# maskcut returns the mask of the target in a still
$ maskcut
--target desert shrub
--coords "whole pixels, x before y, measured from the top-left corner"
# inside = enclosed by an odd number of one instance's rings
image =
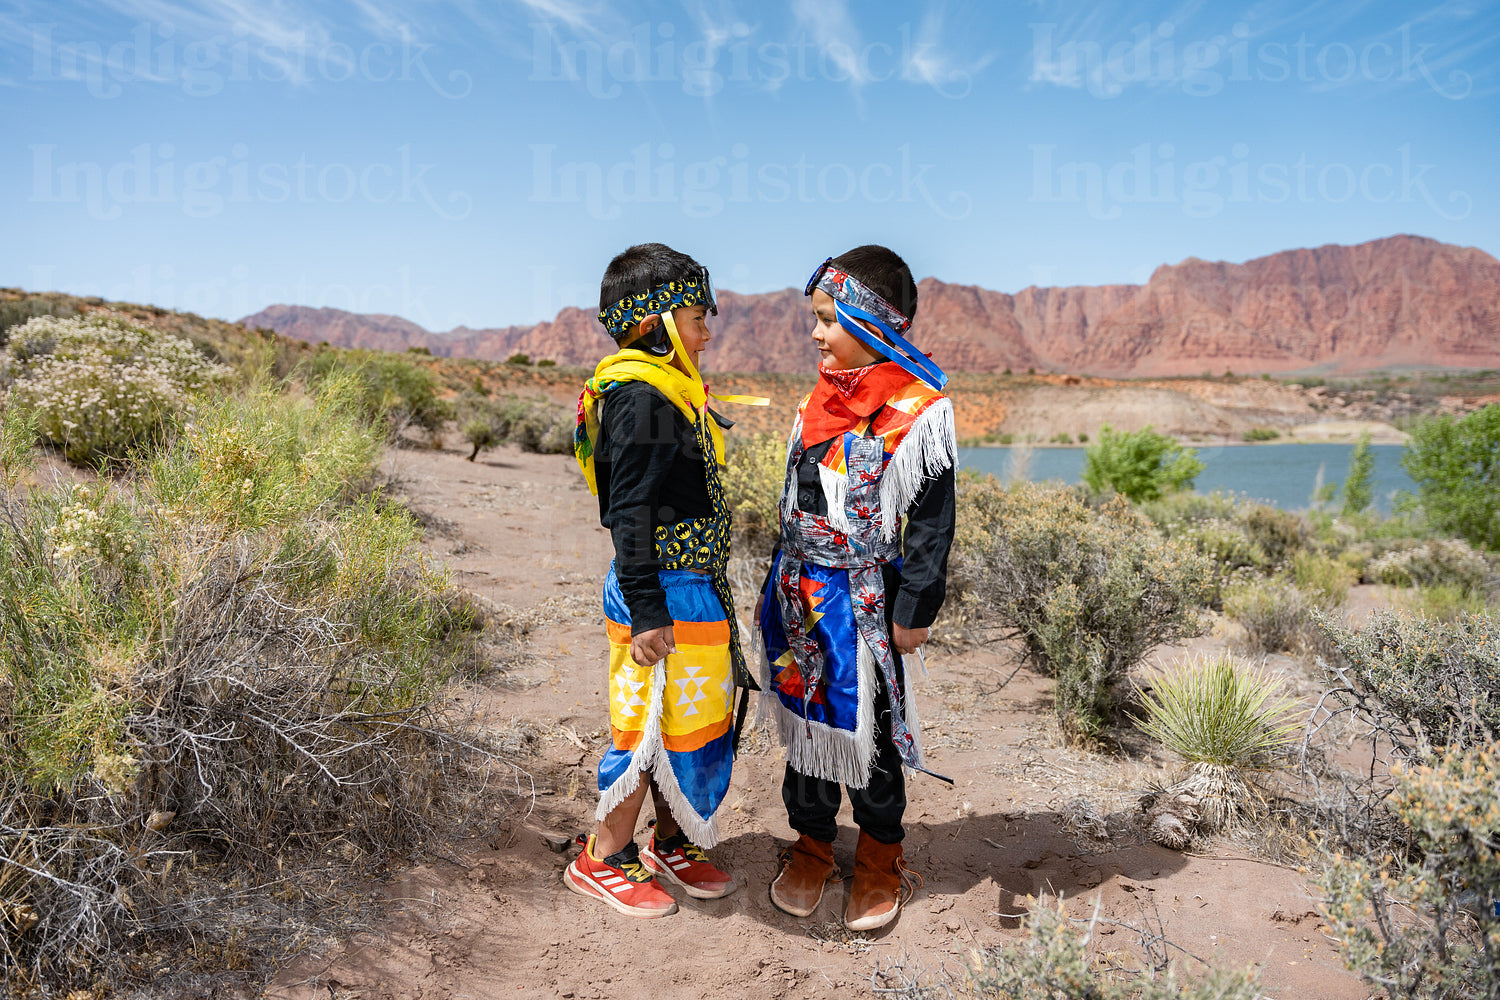
[[[508,422],[507,441],[524,451],[545,454],[566,454],[572,452],[576,423],[576,414],[568,408],[545,399],[512,397],[506,401],[506,414]]]
[[[529,355],[523,352],[516,352],[507,358],[505,363],[515,365],[528,366],[532,363]]]
[[[384,424],[393,437],[410,424],[435,434],[454,415],[452,406],[439,397],[439,381],[432,371],[401,356],[378,351],[352,350],[324,350],[313,355],[305,369],[308,384],[315,387],[332,377],[349,375],[360,389],[358,400],[361,412],[368,422]]]
[[[1166,494],[1191,488],[1193,480],[1204,468],[1194,449],[1182,447],[1170,437],[1156,433],[1150,426],[1135,432],[1118,432],[1107,424],[1100,428],[1098,440],[1086,447],[1083,480],[1095,493],[1111,490],[1134,501],[1155,500]]]
[[[1262,552],[1268,565],[1277,566],[1285,564],[1295,552],[1307,544],[1311,528],[1306,520],[1295,513],[1262,504],[1247,504],[1239,509],[1236,519],[1246,532],[1255,546]]]
[[[56,316],[62,318],[70,318],[76,315],[74,308],[66,303],[33,296],[20,299],[0,300],[0,349],[5,347],[12,329],[37,316]]]
[[[761,433],[747,439],[730,439],[723,480],[726,497],[734,514],[734,546],[737,555],[761,559],[768,558],[779,536],[778,503],[785,475],[786,457],[785,437],[772,433]]]
[[[1307,550],[1294,553],[1288,571],[1292,581],[1303,594],[1318,608],[1333,609],[1342,605],[1347,598],[1349,589],[1357,580],[1357,574],[1346,564],[1329,556]]]
[[[1037,906],[1025,917],[1026,933],[1020,942],[971,951],[965,993],[984,1000],[1051,1000],[1055,998],[1089,998],[1095,1000],[1253,1000],[1259,996],[1254,976],[1248,971],[1207,970],[1202,979],[1189,981],[1180,978],[1167,960],[1166,942],[1142,927],[1141,940],[1154,960],[1141,970],[1111,969],[1093,958],[1096,925],[1093,921],[1071,921],[1059,902],[1058,907]]]
[[[1484,614],[1488,607],[1483,597],[1476,593],[1454,585],[1438,584],[1405,590],[1395,594],[1393,602],[1396,606],[1427,618],[1450,622],[1457,621],[1466,616]]]
[[[1279,439],[1281,435],[1279,431],[1273,428],[1267,427],[1253,427],[1242,433],[1242,439],[1247,442],[1259,442]]]
[[[1493,901],[1500,886],[1500,847],[1495,838],[1500,825],[1500,753],[1492,746],[1449,751],[1430,763],[1393,767],[1396,786],[1388,804],[1415,839],[1411,858],[1333,857],[1320,882],[1327,896],[1320,907],[1347,966],[1389,997],[1452,1000],[1500,996],[1500,921]]]
[[[1316,616],[1317,624],[1337,652],[1332,667],[1342,684],[1337,696],[1389,741],[1399,759],[1422,760],[1443,749],[1475,747],[1500,737],[1500,633],[1489,615],[1462,616],[1452,623],[1379,611],[1360,630],[1347,630],[1325,616]]]
[[[445,711],[438,690],[471,643],[474,612],[414,549],[420,531],[403,509],[359,489],[382,445],[363,418],[358,387],[335,379],[310,398],[286,398],[268,389],[203,402],[185,432],[126,482],[18,489],[9,470],[0,485],[0,751],[0,908],[30,916],[0,925],[0,964],[9,981],[80,987],[107,981],[130,947],[189,934],[198,943],[273,934],[299,892],[327,891],[329,854],[348,860],[414,853],[454,814],[468,742]],[[0,465],[11,470],[20,459],[11,411],[2,417]],[[292,893],[256,912],[248,885],[280,883]],[[308,858],[318,858],[316,880],[293,877]]]
[[[1247,581],[1233,587],[1226,592],[1223,603],[1225,613],[1245,628],[1244,646],[1248,651],[1273,653],[1301,651],[1308,646],[1313,630],[1310,614],[1314,603],[1294,584],[1281,577]]]
[[[1442,533],[1461,537],[1476,547],[1500,550],[1500,404],[1491,404],[1455,420],[1445,415],[1420,422],[1412,431],[1402,462],[1417,486],[1421,506],[1431,524]]]
[[[1366,573],[1377,582],[1398,586],[1447,586],[1472,594],[1480,594],[1486,589],[1491,572],[1489,564],[1485,558],[1460,539],[1430,539],[1419,544],[1389,551],[1369,562]]]
[[[1141,693],[1140,702],[1145,718],[1138,723],[1141,730],[1191,765],[1190,772],[1175,783],[1171,793],[1194,795],[1205,829],[1214,830],[1230,824],[1255,799],[1245,779],[1246,772],[1267,767],[1293,743],[1302,730],[1295,700],[1279,695],[1276,681],[1247,667],[1225,654],[1154,676],[1149,689]]]
[[[1115,688],[1154,646],[1201,633],[1203,626],[1197,610],[1208,595],[1210,567],[1202,556],[1163,537],[1121,496],[1092,509],[1077,490],[1019,482],[1006,489],[969,486],[966,504],[976,522],[965,526],[957,553],[962,575],[983,615],[1023,638],[1028,657],[1039,668],[1057,678],[1056,706],[1065,731],[1074,738],[1095,736],[1114,716]]]
[[[0,360],[0,382],[12,381],[9,404],[33,412],[37,429],[44,440],[60,448],[69,461],[80,464],[106,459],[123,460],[136,448],[166,440],[201,391],[228,383],[230,370],[209,361],[186,340],[114,317],[95,316],[84,319],[63,319],[43,315],[14,328]]]
[[[1233,521],[1238,515],[1240,505],[1234,497],[1220,491],[1206,494],[1189,491],[1166,494],[1158,499],[1140,503],[1137,508],[1165,533],[1170,534],[1179,527],[1210,521]]]

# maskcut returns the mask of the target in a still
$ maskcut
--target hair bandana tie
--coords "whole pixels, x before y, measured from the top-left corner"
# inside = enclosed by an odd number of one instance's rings
[[[597,317],[617,343],[628,334],[632,328],[652,314],[668,314],[674,309],[705,305],[711,314],[717,315],[717,307],[707,269],[703,267],[694,275],[660,284],[648,290],[627,295],[612,305],[600,311]]]
[[[948,378],[939,366],[901,335],[911,324],[911,320],[878,294],[853,276],[833,266],[831,257],[820,265],[809,280],[804,294],[810,296],[814,289],[822,289],[834,299],[836,315],[841,326],[878,355],[897,364],[906,371],[939,391],[945,388]],[[872,334],[860,321],[873,325],[885,339]]]

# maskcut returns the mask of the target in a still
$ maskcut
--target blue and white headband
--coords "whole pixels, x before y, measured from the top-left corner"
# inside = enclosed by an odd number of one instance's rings
[[[938,365],[901,335],[911,327],[911,320],[876,292],[848,273],[834,266],[829,257],[813,273],[803,293],[809,297],[815,289],[820,289],[834,298],[836,315],[841,326],[878,355],[897,364],[910,374],[939,391],[945,388],[949,378]],[[874,326],[886,339],[875,336],[861,324],[861,320]]]

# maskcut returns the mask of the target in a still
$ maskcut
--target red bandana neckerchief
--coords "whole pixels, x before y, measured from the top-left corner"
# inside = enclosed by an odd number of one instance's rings
[[[917,379],[898,365],[891,362],[881,362],[864,368],[835,372],[820,368],[820,377],[803,412],[802,441],[804,447],[810,447],[856,428],[879,410],[896,392]]]

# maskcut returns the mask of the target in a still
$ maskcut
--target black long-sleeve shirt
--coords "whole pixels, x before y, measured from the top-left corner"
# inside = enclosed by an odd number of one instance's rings
[[[654,544],[656,526],[713,515],[703,456],[692,424],[671,402],[645,382],[625,382],[609,390],[601,400],[600,429],[594,450],[601,524],[610,530],[615,553],[615,573],[631,619],[632,635],[673,624],[657,574],[660,568]]]

